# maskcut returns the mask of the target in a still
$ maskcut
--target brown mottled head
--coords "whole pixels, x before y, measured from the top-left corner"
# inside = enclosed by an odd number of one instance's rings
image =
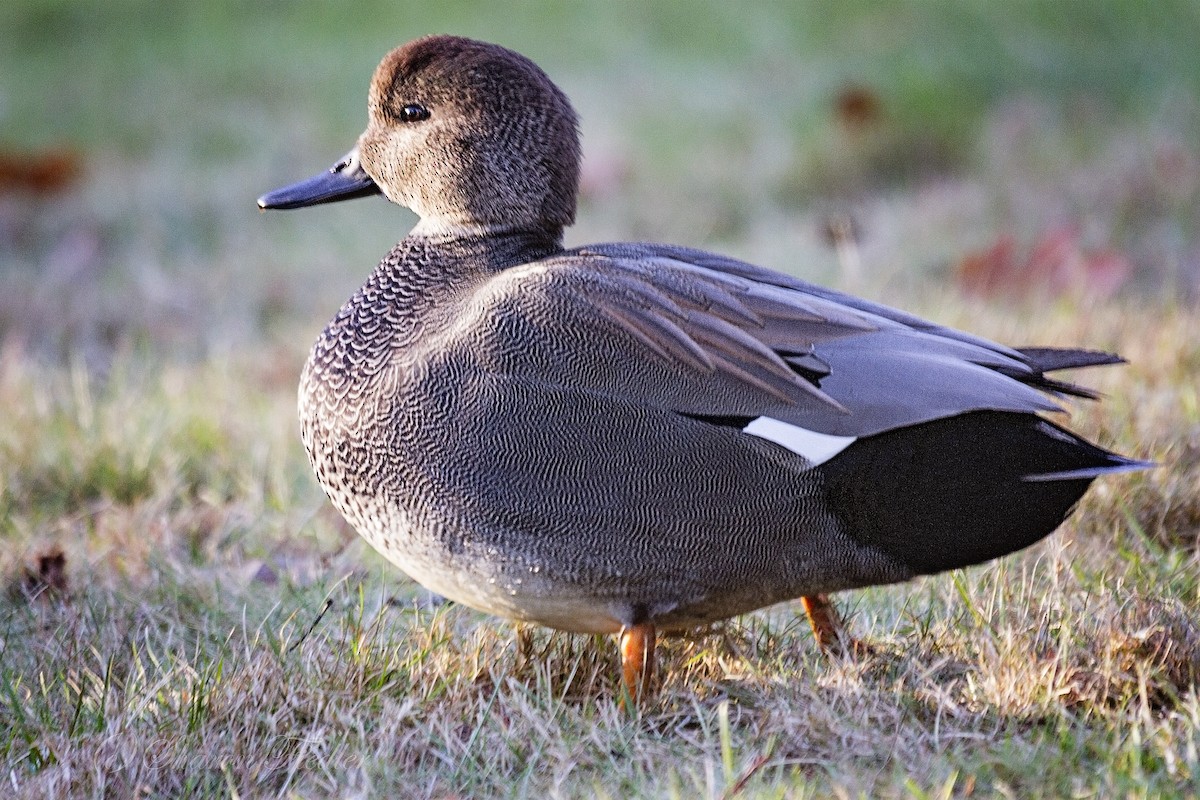
[[[580,154],[576,116],[567,98],[535,64],[519,54],[499,46],[452,36],[430,36],[409,43],[388,53],[375,72],[369,94],[369,124],[358,143],[362,167],[390,199],[415,211],[422,219],[422,227],[431,232],[476,227],[498,228],[527,227],[558,231],[574,221]]]

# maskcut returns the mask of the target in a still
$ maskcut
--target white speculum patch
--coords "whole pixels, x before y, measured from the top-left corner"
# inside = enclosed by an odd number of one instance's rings
[[[838,454],[855,441],[857,437],[831,435],[809,430],[797,425],[763,416],[755,419],[742,429],[745,433],[774,442],[810,461],[814,466],[824,463]]]

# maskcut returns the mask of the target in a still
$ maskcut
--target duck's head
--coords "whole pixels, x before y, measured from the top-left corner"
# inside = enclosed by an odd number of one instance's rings
[[[270,192],[257,200],[261,208],[296,208],[383,192],[390,200],[414,210],[421,218],[417,231],[430,235],[529,229],[557,232],[574,221],[580,154],[576,116],[567,98],[532,61],[503,47],[458,37],[430,35],[389,52],[374,73],[369,93],[369,122],[356,147],[328,171],[299,183]]]

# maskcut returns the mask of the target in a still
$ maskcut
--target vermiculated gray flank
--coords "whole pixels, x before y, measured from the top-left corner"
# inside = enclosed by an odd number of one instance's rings
[[[1100,450],[1038,415],[1058,408],[1046,394],[1090,394],[1044,375],[1049,370],[1116,362],[1116,357],[1088,351],[1009,348],[719,255],[662,244],[608,244],[563,250],[562,230],[574,220],[579,151],[574,112],[564,96],[532,62],[501,47],[453,37],[428,37],[392,51],[376,71],[369,94],[369,125],[353,151],[326,174],[264,196],[262,207],[296,207],[378,192],[420,214],[420,224],[389,253],[319,337],[302,376],[299,399],[303,439],[318,478],[335,505],[372,545],[425,587],[483,611],[572,631],[609,632],[648,622],[669,629],[709,622],[796,597],[894,581],[994,558],[1037,541],[1058,526],[1096,475],[1143,465]]]

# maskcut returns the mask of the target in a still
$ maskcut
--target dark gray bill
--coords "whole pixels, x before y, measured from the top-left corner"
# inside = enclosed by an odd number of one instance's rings
[[[351,151],[327,171],[303,181],[271,191],[258,198],[257,203],[261,209],[292,209],[368,196],[382,193],[380,188],[362,168],[356,149]]]

